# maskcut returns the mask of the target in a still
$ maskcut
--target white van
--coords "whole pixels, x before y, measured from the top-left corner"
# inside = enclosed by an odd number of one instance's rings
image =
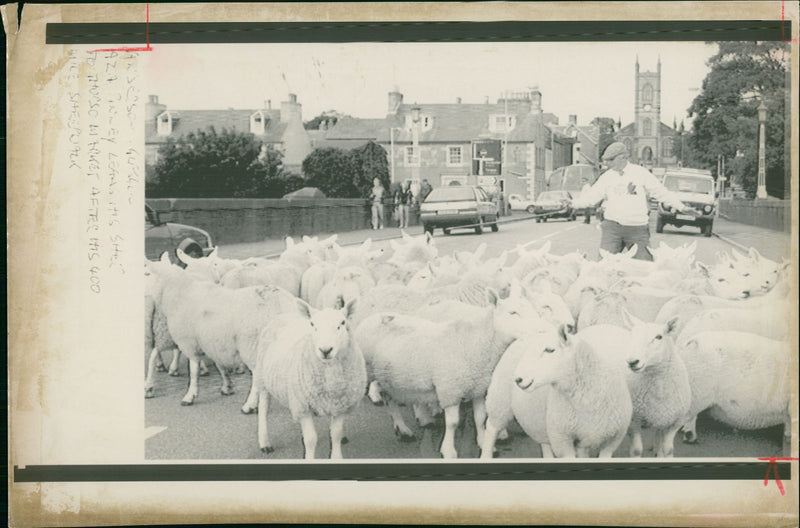
[[[710,237],[712,233],[714,216],[717,205],[715,189],[715,182],[708,170],[682,168],[678,169],[667,169],[663,177],[662,182],[666,188],[676,194],[683,203],[697,211],[698,216],[689,215],[680,213],[662,203],[658,204],[656,232],[662,233],[665,225],[669,224],[679,227],[686,225],[698,226],[704,236]]]

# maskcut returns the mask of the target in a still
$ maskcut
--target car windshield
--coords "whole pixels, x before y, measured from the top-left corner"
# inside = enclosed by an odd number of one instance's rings
[[[711,180],[686,176],[671,175],[667,174],[664,178],[663,183],[668,190],[675,192],[685,192],[709,194],[713,191],[713,181]]]
[[[539,194],[539,200],[545,201],[548,200],[558,201],[559,200],[569,199],[570,197],[568,193],[563,191],[547,191]]]
[[[472,187],[452,186],[434,189],[425,200],[425,203],[438,202],[467,201],[476,201],[475,195]]]

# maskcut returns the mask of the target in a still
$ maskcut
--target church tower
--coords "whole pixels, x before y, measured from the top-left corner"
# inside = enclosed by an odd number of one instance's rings
[[[641,71],[637,56],[635,68],[635,129],[633,158],[636,162],[648,167],[659,166],[661,155],[659,147],[661,140],[660,112],[661,108],[661,62],[659,56],[656,72]]]

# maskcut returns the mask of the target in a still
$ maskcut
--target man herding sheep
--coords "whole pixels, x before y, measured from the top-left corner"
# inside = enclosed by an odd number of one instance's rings
[[[628,162],[629,155],[626,146],[620,142],[614,142],[607,147],[601,159],[611,166],[591,187],[586,186],[579,197],[573,200],[572,208],[580,209],[592,206],[605,199],[604,219],[601,225],[602,232],[600,248],[611,253],[618,253],[637,244],[638,250],[634,258],[653,261],[653,257],[648,250],[650,234],[649,227],[648,194],[685,214],[697,215],[694,209],[684,204],[661,184],[650,171],[643,167]]]

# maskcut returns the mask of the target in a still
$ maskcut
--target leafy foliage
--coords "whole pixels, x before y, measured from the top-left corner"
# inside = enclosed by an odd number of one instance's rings
[[[315,149],[303,162],[302,167],[308,185],[320,188],[328,197],[349,198],[368,198],[374,177],[378,177],[388,189],[389,176],[388,165],[386,152],[383,148],[373,142],[369,142],[365,146],[351,150],[332,148]]]
[[[766,178],[767,190],[771,195],[783,197],[784,177],[790,177],[786,172],[785,149],[786,92],[789,88],[787,74],[789,55],[788,44],[780,42],[719,42],[719,51],[708,61],[711,69],[703,82],[701,93],[697,96],[688,110],[691,115],[696,115],[689,143],[698,164],[716,173],[718,155],[726,156],[725,176],[733,183],[741,184],[751,197],[756,190],[758,166],[758,131],[759,127],[757,107],[763,100],[767,106],[766,129]]]
[[[596,117],[589,123],[592,125],[596,125],[599,129],[598,148],[598,152],[601,156],[607,147],[614,141],[615,123],[615,119],[608,117]]]
[[[298,184],[282,169],[282,154],[270,146],[265,147],[250,134],[225,130],[219,133],[212,127],[205,130],[198,130],[176,140],[171,138],[159,149],[158,160],[155,169],[156,177],[147,190],[149,197],[216,198],[255,198],[259,197],[276,198],[285,194],[287,188]]]

